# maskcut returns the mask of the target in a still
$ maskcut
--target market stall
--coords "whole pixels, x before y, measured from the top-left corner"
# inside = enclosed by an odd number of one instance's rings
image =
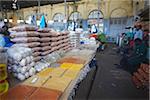
[[[87,38],[80,40],[80,33],[76,33],[74,34],[78,34],[78,38],[71,38],[71,40],[75,39],[75,45],[70,43],[70,37],[72,37],[69,32],[55,32],[54,30],[50,29],[44,29],[40,30],[35,27],[27,26],[18,26],[11,29],[9,29],[15,33],[10,34],[12,38],[11,40],[16,43],[13,46],[7,50],[8,58],[8,69],[17,79],[21,80],[20,82],[13,87],[8,90],[8,92],[2,94],[1,97],[2,100],[10,99],[29,99],[29,100],[42,98],[47,99],[48,97],[56,100],[60,99],[61,100],[67,100],[68,98],[72,98],[75,94],[74,92],[77,88],[79,83],[84,79],[91,68],[89,66],[90,63],[94,57],[98,46],[94,41],[93,39],[91,40]],[[80,44],[80,42],[81,41],[84,43]],[[41,59],[37,59],[38,56]]]

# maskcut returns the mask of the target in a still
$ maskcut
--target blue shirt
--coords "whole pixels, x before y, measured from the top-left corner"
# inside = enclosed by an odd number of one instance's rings
[[[134,40],[138,38],[142,40],[143,38],[143,31],[139,29],[140,30],[136,30],[134,36]]]

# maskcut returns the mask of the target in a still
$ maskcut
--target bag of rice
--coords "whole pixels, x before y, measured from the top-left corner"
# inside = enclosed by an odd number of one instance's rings
[[[36,37],[18,37],[10,40],[13,42],[18,43],[25,43],[36,42],[40,41],[40,38]]]
[[[16,37],[34,37],[39,36],[39,33],[35,31],[26,31],[22,32],[16,32],[9,35],[13,38]]]
[[[42,37],[50,37],[52,35],[49,33],[40,33],[39,36]]]
[[[40,39],[40,42],[50,42],[51,40],[52,39],[48,37],[44,37]]]
[[[32,25],[18,25],[20,26],[16,26],[8,30],[13,31],[19,32],[24,31],[36,31],[38,28]]]
[[[26,47],[30,47],[31,48],[36,47],[40,45],[40,42],[34,42],[30,43],[18,43],[13,45],[13,46]]]
[[[34,57],[40,56],[41,52],[34,52],[33,54],[33,58]]]
[[[51,46],[45,46],[47,47],[43,47],[42,50],[42,51],[46,51],[51,49]]]
[[[33,59],[35,62],[40,61],[42,57],[40,56],[36,56],[38,57],[34,57]]]
[[[53,51],[51,50],[47,50],[49,51],[42,52],[41,55],[44,56],[49,54]]]
[[[31,49],[33,52],[37,52],[41,50],[41,47],[33,47],[35,48],[31,48]]]
[[[44,46],[50,46],[51,44],[51,42],[46,42],[48,43],[43,43],[39,44],[43,47]]]

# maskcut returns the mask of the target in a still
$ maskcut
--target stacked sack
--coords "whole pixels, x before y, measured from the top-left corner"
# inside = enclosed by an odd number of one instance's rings
[[[149,87],[149,70],[150,66],[147,64],[141,64],[140,68],[137,70],[138,71],[134,73],[132,77],[132,79],[137,88],[144,87]]]
[[[14,47],[15,46],[21,47],[19,46],[27,47],[31,48],[33,51],[33,55],[35,63],[36,62],[40,60],[41,59],[40,54],[41,54],[40,49],[41,51],[40,44],[39,32],[35,31],[37,30],[37,27],[28,25],[19,25],[21,26],[17,26],[10,29],[11,35],[10,35],[12,39],[11,40],[12,42],[16,42],[15,43]]]
[[[71,49],[70,43],[68,35],[70,33],[66,32],[59,32],[51,31],[51,48],[52,46],[51,50],[52,52],[60,50],[64,50],[67,51]]]
[[[36,72],[35,67],[34,69],[35,62],[33,61],[32,50],[29,48],[25,47],[11,46],[13,47],[9,48],[7,52],[8,56],[8,70],[13,73],[15,77],[16,77],[20,80],[23,80],[29,77],[34,75]]]
[[[69,35],[70,43],[71,41],[71,46],[74,48],[78,47],[80,43],[80,33],[76,33],[73,31],[71,31]]]
[[[51,53],[51,32],[50,34],[51,29],[47,28],[42,29],[38,30],[40,38],[40,41],[41,53],[42,56],[45,56]]]

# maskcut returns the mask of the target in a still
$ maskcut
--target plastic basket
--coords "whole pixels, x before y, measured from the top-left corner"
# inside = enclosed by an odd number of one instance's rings
[[[5,80],[7,77],[7,71],[6,64],[0,64],[0,81]],[[0,82],[0,84],[1,84],[1,83]]]
[[[5,80],[1,82],[0,83],[0,96],[8,91],[9,85],[7,81]]]

